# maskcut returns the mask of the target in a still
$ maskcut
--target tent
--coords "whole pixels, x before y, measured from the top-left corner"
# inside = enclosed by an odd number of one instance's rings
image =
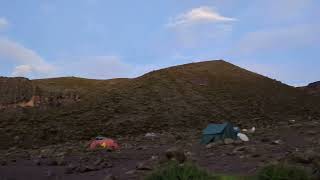
[[[109,150],[115,150],[119,149],[119,146],[114,140],[107,138],[97,137],[96,139],[92,141],[90,145],[90,149],[94,149],[101,148]]]
[[[211,142],[216,142],[214,141],[222,140],[228,138],[236,140],[237,138],[237,132],[231,123],[227,122],[226,123],[220,124],[209,124],[203,131],[201,143],[203,144],[207,144]]]

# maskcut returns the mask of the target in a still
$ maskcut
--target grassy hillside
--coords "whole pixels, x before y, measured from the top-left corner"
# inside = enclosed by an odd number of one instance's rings
[[[26,100],[29,100],[32,96],[33,92],[33,88],[32,83],[31,81],[25,78],[12,78],[0,77],[0,105],[5,105],[14,103]]]
[[[77,78],[65,78],[34,80],[33,83],[45,93],[52,92],[74,91],[80,95],[81,101],[68,105],[56,107],[8,110],[0,112],[0,143],[2,148],[8,147],[16,135],[25,142],[23,146],[40,145],[77,140],[88,139],[99,134],[114,136],[120,136],[150,132],[200,130],[209,122],[222,122],[227,120],[244,127],[249,126],[267,127],[281,121],[286,121],[291,118],[305,120],[309,117],[319,118],[319,99],[313,98],[300,90],[238,67],[224,61],[209,61],[178,66],[151,72],[135,79],[92,80]]]

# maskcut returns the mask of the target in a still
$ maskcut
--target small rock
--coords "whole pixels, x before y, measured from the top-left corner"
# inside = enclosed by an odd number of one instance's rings
[[[58,166],[65,166],[67,164],[64,157],[61,157],[56,160]]]
[[[41,163],[40,159],[36,159],[33,161],[35,165],[40,166],[41,164]]]
[[[295,162],[305,164],[309,164],[318,160],[320,160],[320,156],[312,150],[308,150],[304,152],[295,152],[292,154],[291,155],[290,159],[294,161]]]
[[[15,142],[18,142],[21,138],[19,136],[15,136],[14,139]]]
[[[157,136],[155,133],[147,133],[146,132],[145,137],[149,138],[153,138]]]
[[[103,163],[99,165],[103,168],[112,168],[113,166],[113,164],[108,162],[103,162]]]
[[[261,143],[262,142],[266,143],[272,141],[267,137],[265,137],[261,139]]]
[[[88,165],[84,165],[86,166],[81,166],[78,170],[78,172],[82,173],[89,172],[97,170],[95,167]]]
[[[224,139],[224,144],[229,145],[229,144],[233,144],[234,142],[234,140],[229,138],[225,138],[227,139]]]
[[[107,175],[103,180],[117,180],[117,178],[115,176],[111,175]]]
[[[297,121],[293,119],[291,120],[289,120],[290,125],[291,124],[293,124]]]
[[[168,149],[166,152],[166,156],[168,160],[175,160],[180,163],[181,163],[185,162],[186,158],[186,157],[183,151],[180,149],[176,147],[175,147]]]
[[[103,163],[104,161],[104,159],[100,158],[96,160],[93,164],[96,166],[97,166]]]
[[[136,169],[139,170],[153,170],[153,169],[150,164],[149,162],[141,162],[137,164]]]
[[[261,154],[254,154],[250,157],[256,158],[261,157]]]
[[[234,144],[239,145],[244,144],[244,142],[242,140],[238,139],[234,141]]]
[[[274,140],[276,141],[272,141],[271,144],[276,145],[278,145],[283,144],[282,140]]]
[[[226,155],[231,156],[237,155],[233,152],[227,152]]]
[[[306,133],[309,135],[314,135],[319,134],[315,131],[311,130]]]
[[[45,164],[49,166],[57,166],[58,164],[58,162],[57,161],[52,159],[47,159],[49,160],[46,160]]]
[[[55,173],[50,170],[49,169],[46,173],[47,178],[48,177],[52,177],[55,176]]]
[[[242,147],[238,147],[233,150],[234,153],[240,152],[244,152],[247,148],[246,146],[240,146]]]
[[[132,170],[127,172],[124,174],[131,175],[136,173],[136,171],[134,170]]]
[[[206,148],[209,149],[213,148],[216,144],[214,143],[210,143],[206,145]]]
[[[73,164],[70,164],[66,167],[65,172],[67,174],[71,174],[75,172],[77,168],[78,167]]]
[[[1,161],[0,162],[1,167],[2,166],[6,166],[7,164],[7,162],[3,160]]]

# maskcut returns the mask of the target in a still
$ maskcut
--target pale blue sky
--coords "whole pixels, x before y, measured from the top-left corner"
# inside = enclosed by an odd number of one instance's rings
[[[152,70],[174,65],[204,60],[223,59],[240,66],[292,85],[303,85],[313,81],[320,80],[320,43],[320,1],[316,0],[185,0],[163,0],[159,1],[141,0],[132,1],[116,0],[0,0],[0,76],[25,76],[31,78],[39,78],[61,76],[77,76],[104,79],[119,77],[135,77]]]

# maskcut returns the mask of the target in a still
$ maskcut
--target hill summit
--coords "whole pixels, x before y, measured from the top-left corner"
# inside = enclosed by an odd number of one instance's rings
[[[319,99],[312,97],[300,90],[282,83],[246,70],[222,60],[216,60],[182,65],[154,71],[137,78],[129,79],[94,80],[71,77],[35,80],[26,80],[31,84],[33,91],[27,93],[29,98],[36,97],[37,103],[31,107],[27,107],[5,108],[0,111],[0,148],[6,148],[17,141],[23,141],[22,146],[37,146],[68,141],[89,139],[100,134],[110,136],[120,136],[140,134],[148,132],[160,132],[195,131],[202,129],[210,122],[220,122],[229,121],[241,127],[266,127],[274,125],[279,122],[294,119],[304,120],[310,117],[320,118]],[[24,91],[25,86],[14,86],[18,92]],[[0,92],[9,86],[2,84],[0,88]],[[0,105],[9,101],[0,99]],[[19,136],[18,140],[13,138]]]

